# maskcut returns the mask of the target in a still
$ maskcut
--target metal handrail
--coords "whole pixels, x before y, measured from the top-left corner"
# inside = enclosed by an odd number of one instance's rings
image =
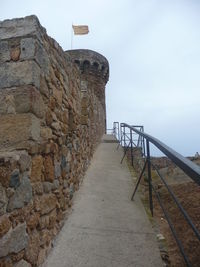
[[[174,150],[166,145],[162,142],[156,138],[151,136],[151,135],[144,133],[146,132],[141,132],[137,130],[137,129],[125,123],[123,123],[124,126],[134,131],[140,135],[153,144],[169,158],[179,167],[192,179],[198,184],[200,185],[200,167]]]
[[[149,188],[149,203],[152,216],[153,216],[153,200],[152,195],[153,191],[159,203],[169,225],[173,235],[176,241],[180,251],[187,266],[192,267],[192,266],[184,250],[183,244],[178,237],[175,229],[169,215],[164,206],[161,199],[159,194],[156,190],[152,182],[151,171],[151,166],[155,169],[164,186],[166,187],[170,195],[184,217],[186,221],[191,228],[200,242],[200,235],[199,231],[194,224],[189,216],[176,197],[172,190],[163,177],[160,173],[156,166],[151,162],[150,149],[150,142],[154,145],[168,157],[174,163],[188,175],[196,184],[200,185],[200,167],[191,161],[175,151],[156,138],[144,132],[143,126],[132,126],[125,123],[120,123],[120,134],[119,143],[124,149],[124,154],[121,161],[121,164],[128,150],[130,149],[131,155],[131,162],[133,167],[133,147],[140,147],[141,149],[142,156],[144,159],[144,164],[142,168],[138,179],[131,199],[133,200],[136,192],[140,183],[142,177],[147,167],[148,184]],[[134,142],[133,137],[133,133],[138,134],[137,146]],[[129,130],[126,133],[126,127]],[[144,145],[146,140],[146,146]],[[141,127],[139,129],[136,127]]]

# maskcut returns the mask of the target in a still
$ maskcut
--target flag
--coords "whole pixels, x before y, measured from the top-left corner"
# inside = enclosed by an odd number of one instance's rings
[[[87,25],[76,25],[78,26],[72,25],[73,30],[75,35],[81,35],[88,34],[89,33],[89,29]]]

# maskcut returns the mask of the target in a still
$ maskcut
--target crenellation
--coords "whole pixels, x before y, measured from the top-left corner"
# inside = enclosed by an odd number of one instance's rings
[[[82,73],[89,73],[89,74],[103,78],[105,80],[105,84],[108,80],[109,76],[109,64],[106,58],[104,57],[100,54],[94,51],[85,49],[77,49],[75,50],[69,50],[65,52],[65,53],[70,55],[74,63],[78,66]]]

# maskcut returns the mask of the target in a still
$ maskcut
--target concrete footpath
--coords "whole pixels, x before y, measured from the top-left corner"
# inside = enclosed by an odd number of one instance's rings
[[[131,175],[125,162],[122,164],[119,164],[123,154],[121,149],[116,150],[117,144],[112,142],[113,138],[105,134],[103,141],[98,147],[82,184],[74,199],[73,209],[61,231],[50,254],[43,267],[126,267],[130,266],[139,267],[159,267],[163,266],[154,234],[151,225],[141,202],[137,195],[135,201],[130,200],[133,189],[133,183]]]

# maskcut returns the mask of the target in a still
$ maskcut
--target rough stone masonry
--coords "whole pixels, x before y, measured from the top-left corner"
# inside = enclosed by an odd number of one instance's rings
[[[48,36],[45,29],[41,26],[36,16],[27,17],[0,22],[0,267],[15,266],[19,267],[38,266],[43,262],[52,245],[53,240],[61,228],[66,211],[71,205],[71,201],[74,191],[77,190],[95,149],[105,131],[106,120],[105,101],[105,88],[109,75],[109,68],[108,61],[101,55],[91,50],[74,50],[64,52],[57,42]]]

